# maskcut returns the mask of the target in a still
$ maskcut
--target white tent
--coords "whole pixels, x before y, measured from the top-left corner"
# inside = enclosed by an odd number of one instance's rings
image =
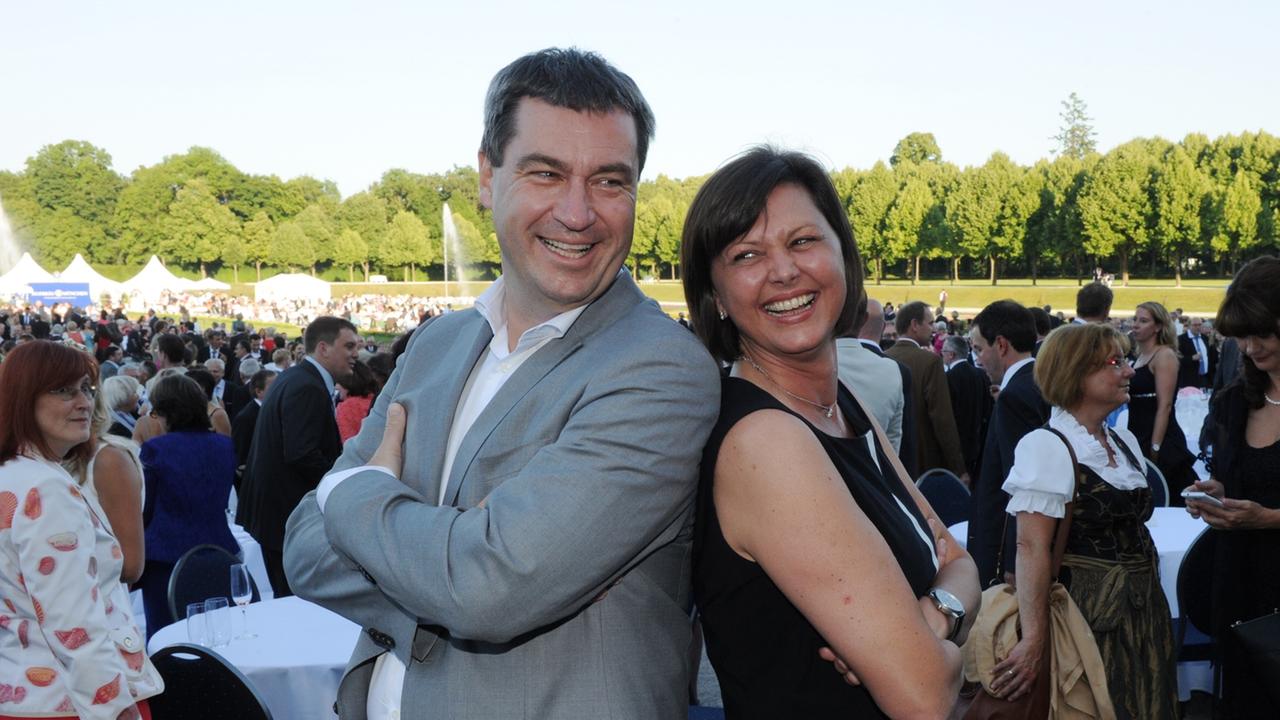
[[[92,268],[84,259],[81,254],[77,253],[69,265],[58,276],[59,281],[65,282],[88,283],[90,287],[90,296],[96,301],[105,293],[117,297],[121,295],[122,291],[121,283],[105,277]]]
[[[228,284],[217,280],[211,277],[207,277],[192,283],[191,287],[196,290],[211,291],[224,291],[229,290],[231,286]]]
[[[163,291],[180,292],[188,291],[194,283],[190,280],[177,277],[167,270],[157,256],[153,255],[143,269],[131,278],[122,283],[124,290],[138,294],[144,298],[151,299],[158,298]]]
[[[330,283],[308,275],[295,273],[277,275],[268,279],[255,284],[255,299],[260,300],[284,300],[299,299],[328,301],[331,297]]]
[[[30,253],[24,252],[20,259],[9,271],[0,277],[0,292],[6,295],[25,292],[24,288],[31,283],[48,282],[56,281],[53,275],[44,269],[31,257]]]

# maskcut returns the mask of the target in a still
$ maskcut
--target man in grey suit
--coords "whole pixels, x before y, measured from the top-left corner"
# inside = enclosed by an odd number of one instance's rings
[[[634,82],[598,56],[575,50],[545,50],[519,59],[498,73],[489,87],[479,162],[480,200],[492,210],[502,255],[503,275],[469,310],[441,315],[418,329],[363,426],[319,488],[304,499],[290,519],[284,559],[293,591],[359,623],[365,629],[352,656],[335,705],[342,718],[678,718],[687,716],[692,510],[701,451],[719,408],[719,377],[715,364],[694,337],[645,298],[622,266],[631,244],[637,185],[653,126],[652,114]]]

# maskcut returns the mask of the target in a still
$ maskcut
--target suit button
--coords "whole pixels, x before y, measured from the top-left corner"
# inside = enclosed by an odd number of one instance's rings
[[[385,650],[392,651],[395,646],[395,642],[393,638],[385,633],[369,627],[366,632],[374,643]]]

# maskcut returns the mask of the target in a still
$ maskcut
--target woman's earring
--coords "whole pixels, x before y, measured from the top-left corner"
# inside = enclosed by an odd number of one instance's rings
[[[723,309],[721,309],[718,313],[719,318],[722,322],[723,321],[727,318],[727,314],[725,313]]]

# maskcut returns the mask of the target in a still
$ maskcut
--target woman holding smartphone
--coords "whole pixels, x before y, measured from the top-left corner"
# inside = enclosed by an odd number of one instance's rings
[[[1211,412],[1218,428],[1213,447],[1214,478],[1192,486],[1221,502],[1188,497],[1187,511],[1221,531],[1218,538],[1213,591],[1214,637],[1224,643],[1223,688],[1224,717],[1239,718],[1274,718],[1276,711],[1252,665],[1242,655],[1225,629],[1231,624],[1265,615],[1280,607],[1280,257],[1260,257],[1242,268],[1229,287],[1217,315],[1217,327],[1223,335],[1237,339],[1242,355],[1242,375],[1214,397]]]

